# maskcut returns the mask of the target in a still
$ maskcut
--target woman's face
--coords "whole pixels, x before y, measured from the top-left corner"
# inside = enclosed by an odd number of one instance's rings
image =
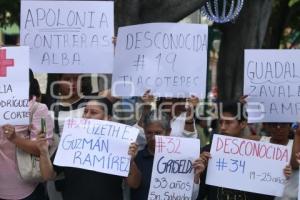
[[[84,110],[83,118],[91,119],[104,120],[109,120],[109,118],[105,111],[105,108],[96,101],[89,101],[86,106]]]
[[[61,81],[60,86],[60,91],[63,96],[72,96],[70,97],[77,95],[81,92],[80,89],[80,87],[78,87],[79,75],[77,74],[63,74],[60,80]]]

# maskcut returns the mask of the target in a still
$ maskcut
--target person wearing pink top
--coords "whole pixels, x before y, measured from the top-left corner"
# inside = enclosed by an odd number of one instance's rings
[[[46,105],[36,102],[35,96],[39,96],[40,92],[33,88],[39,88],[35,85],[37,82],[33,83],[33,74],[30,74],[30,95],[29,110],[31,113],[34,106],[36,109],[32,114],[32,122],[30,126],[13,126],[8,124],[6,125],[0,126],[0,200],[42,200],[46,199],[44,189],[42,184],[23,181],[20,175],[17,164],[16,157],[16,147],[20,148],[29,153],[34,155],[39,156],[39,151],[36,145],[35,139],[39,133],[41,129],[40,124],[41,118],[45,118],[46,122],[46,132],[47,138],[51,138],[53,135],[53,121],[49,113]]]

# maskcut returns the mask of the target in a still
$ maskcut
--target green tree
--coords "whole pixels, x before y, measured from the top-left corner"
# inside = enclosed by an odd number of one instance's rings
[[[279,48],[281,43],[285,43],[286,41],[297,42],[297,36],[295,39],[293,33],[298,32],[300,31],[300,25],[299,27],[300,21],[300,0],[274,0],[273,3],[273,9],[271,17],[269,21],[269,23],[265,41],[264,46],[264,48],[271,48],[275,49]],[[284,32],[286,28],[290,28],[292,30],[291,34],[288,34]]]
[[[243,94],[244,58],[244,49],[258,49],[262,47],[269,19],[272,9],[272,0],[252,0],[250,1],[246,1],[240,15],[235,22],[225,24],[220,26],[222,33],[221,43],[219,55],[218,70],[218,75],[217,79],[220,99],[225,100],[238,99]]]
[[[20,14],[20,0],[0,0],[0,27],[5,27],[8,25],[10,25],[16,23],[18,24],[19,22]]]

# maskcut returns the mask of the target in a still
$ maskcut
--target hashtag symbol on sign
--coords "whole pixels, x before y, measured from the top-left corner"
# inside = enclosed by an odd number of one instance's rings
[[[144,69],[144,55],[138,55],[138,58],[135,62],[134,60],[134,65],[133,66],[135,67],[135,71],[138,71],[140,69],[138,68]]]
[[[164,140],[160,137],[156,138],[159,140],[156,142],[158,152],[160,153],[163,152],[163,148],[165,147],[165,142],[162,141]]]
[[[223,159],[219,158],[218,162],[217,160],[217,165],[216,165],[219,171],[223,171],[225,167],[226,169],[227,166],[227,162],[226,164],[224,157]]]
[[[73,119],[69,119],[67,123],[69,129],[70,128],[72,128],[75,124],[76,126],[76,121]]]

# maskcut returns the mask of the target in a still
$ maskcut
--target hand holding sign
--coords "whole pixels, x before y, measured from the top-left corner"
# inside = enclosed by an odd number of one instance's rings
[[[143,103],[149,104],[153,103],[153,102],[155,98],[153,94],[151,94],[151,90],[146,90],[146,91],[143,95],[141,99],[142,99]]]
[[[11,141],[15,138],[16,134],[15,131],[15,127],[11,125],[7,124],[8,125],[3,125],[2,127],[5,137],[10,141]]]
[[[131,143],[128,150],[128,155],[132,156],[131,157],[131,161],[134,160],[134,159],[136,156],[138,152],[138,147],[137,143]]]
[[[291,175],[292,173],[292,169],[291,165],[287,165],[284,169],[284,174],[287,180]]]
[[[198,184],[200,180],[200,177],[202,173],[206,168],[208,163],[208,161],[211,157],[209,152],[205,152],[201,153],[200,157],[193,162],[193,166],[195,173],[194,182]]]

